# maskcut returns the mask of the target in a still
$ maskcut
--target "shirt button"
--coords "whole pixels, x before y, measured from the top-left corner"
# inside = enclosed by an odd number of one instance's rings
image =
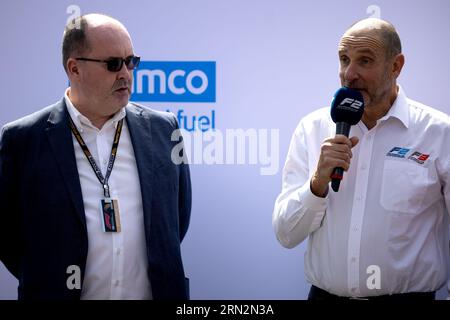
[[[354,262],[352,263],[356,262],[356,257],[352,257],[351,260],[351,262]]]
[[[121,249],[119,248],[116,249],[116,254],[119,255],[121,254]]]
[[[362,200],[362,197],[361,196],[357,196],[356,199],[358,201]]]
[[[119,286],[120,282],[121,281],[117,280],[114,282],[114,286],[117,286],[115,287]]]
[[[354,226],[353,229],[355,232],[358,231],[358,227],[356,226]]]

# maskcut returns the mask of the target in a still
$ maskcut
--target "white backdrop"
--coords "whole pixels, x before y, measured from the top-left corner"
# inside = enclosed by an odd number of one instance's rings
[[[39,109],[60,99],[67,85],[67,79],[61,64],[61,41],[63,28],[72,11],[66,12],[70,5],[78,6],[82,13],[99,12],[108,14],[123,22],[132,36],[136,53],[145,61],[210,61],[216,63],[216,100],[211,102],[175,102],[144,103],[155,108],[176,113],[181,109],[189,118],[214,115],[215,127],[223,132],[227,129],[280,130],[270,145],[276,152],[270,161],[276,167],[272,175],[261,175],[262,159],[252,163],[247,159],[244,164],[192,164],[193,202],[191,226],[182,247],[186,273],[191,278],[191,298],[196,299],[305,299],[309,288],[303,273],[303,258],[305,243],[289,251],[278,244],[271,227],[271,217],[274,201],[281,187],[281,172],[291,135],[300,118],[316,108],[328,105],[335,90],[339,87],[337,49],[339,38],[349,25],[359,19],[379,14],[396,26],[402,39],[406,63],[400,82],[409,97],[449,113],[450,45],[448,40],[450,4],[449,0],[413,1],[365,1],[357,0],[323,1],[228,0],[216,1],[199,0],[103,1],[46,0],[36,1],[15,0],[0,2],[0,35],[2,40],[0,66],[2,76],[0,80],[1,97],[0,126]],[[0,299],[15,299],[17,283],[0,263]]]

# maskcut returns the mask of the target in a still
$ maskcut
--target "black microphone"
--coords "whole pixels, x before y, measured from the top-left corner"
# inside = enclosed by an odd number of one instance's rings
[[[362,95],[359,91],[345,87],[341,87],[335,94],[331,106],[331,118],[336,124],[336,134],[340,134],[348,137],[349,135],[351,125],[356,125],[362,117],[364,109],[364,100]],[[335,167],[331,176],[332,179],[331,184],[333,191],[338,192],[341,181],[343,177],[344,169],[340,167]]]

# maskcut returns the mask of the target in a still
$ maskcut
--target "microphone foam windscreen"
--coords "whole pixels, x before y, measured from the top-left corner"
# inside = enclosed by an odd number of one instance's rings
[[[340,122],[345,122],[351,125],[355,125],[359,122],[362,117],[364,109],[364,100],[362,95],[359,91],[345,87],[341,87],[335,94],[331,106],[331,118],[335,123]]]

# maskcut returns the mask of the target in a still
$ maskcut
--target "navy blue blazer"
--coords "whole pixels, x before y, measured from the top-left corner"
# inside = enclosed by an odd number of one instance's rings
[[[80,299],[81,289],[68,289],[66,283],[68,278],[67,267],[75,264],[81,268],[81,284],[84,276],[88,247],[88,238],[81,189],[70,128],[68,124],[68,112],[64,100],[26,117],[6,125],[3,129],[0,142],[0,259],[19,282],[18,293],[19,299]],[[180,142],[171,140],[172,131],[179,128],[176,119],[172,114],[153,111],[130,103],[126,108],[126,118],[136,158],[142,195],[148,263],[148,272],[154,299],[189,299],[189,285],[184,273],[180,249],[180,244],[188,229],[191,206],[191,185],[188,164],[174,164],[171,159],[172,148]]]

